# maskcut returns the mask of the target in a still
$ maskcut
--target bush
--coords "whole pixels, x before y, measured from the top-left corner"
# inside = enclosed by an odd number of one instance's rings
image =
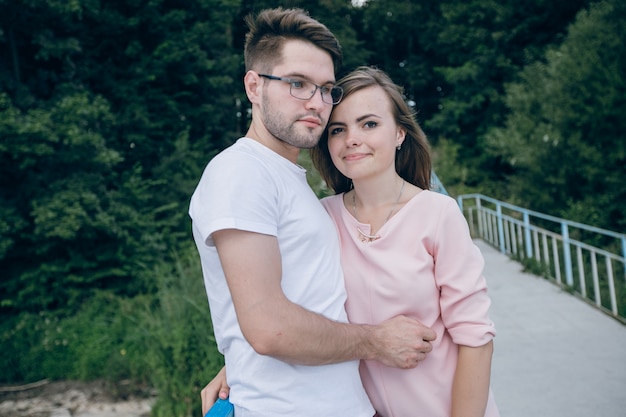
[[[125,306],[123,314],[136,320],[136,333],[131,336],[129,345],[141,347],[143,363],[146,367],[152,385],[158,390],[159,396],[151,414],[155,417],[166,416],[191,416],[194,410],[200,410],[200,391],[220,369],[223,365],[223,358],[217,351],[200,269],[200,263],[195,248],[190,246],[183,255],[175,257],[176,261],[174,265],[161,265],[155,269],[155,280],[158,287],[156,297],[146,297],[136,298]]]
[[[200,269],[200,265],[195,248],[189,245],[183,254],[176,255],[174,264],[163,263],[155,265],[153,274],[155,293],[126,298],[103,292],[95,294],[76,314],[69,316],[47,312],[37,314],[25,313],[2,321],[0,325],[0,339],[3,349],[0,359],[0,383],[26,382],[43,379],[60,380],[85,380],[104,379],[110,381],[130,380],[137,385],[149,384],[156,389],[158,396],[152,412],[153,416],[184,417],[200,409],[200,390],[223,366],[223,358],[217,351]]]

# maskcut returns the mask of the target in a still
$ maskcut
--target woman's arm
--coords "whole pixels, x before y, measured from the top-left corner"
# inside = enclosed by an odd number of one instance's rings
[[[226,370],[224,366],[213,379],[201,390],[202,410],[203,417],[219,398],[224,399],[228,398],[230,389],[226,380]]]
[[[491,363],[493,351],[493,340],[484,345],[477,347],[472,347],[459,345],[459,355],[452,388],[452,417],[484,417],[489,391],[491,368]]]

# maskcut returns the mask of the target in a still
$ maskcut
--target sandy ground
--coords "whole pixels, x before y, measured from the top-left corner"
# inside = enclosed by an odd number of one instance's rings
[[[142,391],[131,387],[125,382],[114,385],[102,381],[86,382],[60,381],[56,382],[38,381],[37,383],[21,386],[0,386],[0,417],[149,417],[154,395],[146,390]]]

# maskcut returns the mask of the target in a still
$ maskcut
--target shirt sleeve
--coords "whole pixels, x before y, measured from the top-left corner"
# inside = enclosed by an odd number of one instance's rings
[[[440,290],[440,306],[443,321],[453,340],[456,344],[474,347],[481,346],[489,342],[495,335],[495,327],[489,316],[489,309],[491,301],[487,293],[487,283],[483,274],[484,266],[484,259],[479,249],[472,241],[467,223],[462,213],[454,200],[449,200],[444,206],[439,219],[434,247],[435,279]]]
[[[192,197],[190,205],[190,214],[194,226],[200,234],[203,241],[209,246],[213,246],[211,235],[215,231],[227,229],[235,229],[271,235],[276,235],[277,231],[276,222],[277,218],[274,187],[269,179],[272,174],[255,157],[248,155],[244,156],[233,153],[224,152],[213,159],[207,167]]]

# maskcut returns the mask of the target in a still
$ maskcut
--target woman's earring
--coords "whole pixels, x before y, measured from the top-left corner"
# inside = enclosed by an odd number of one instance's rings
[[[396,147],[398,151],[401,149],[401,143],[398,143],[397,147]]]

